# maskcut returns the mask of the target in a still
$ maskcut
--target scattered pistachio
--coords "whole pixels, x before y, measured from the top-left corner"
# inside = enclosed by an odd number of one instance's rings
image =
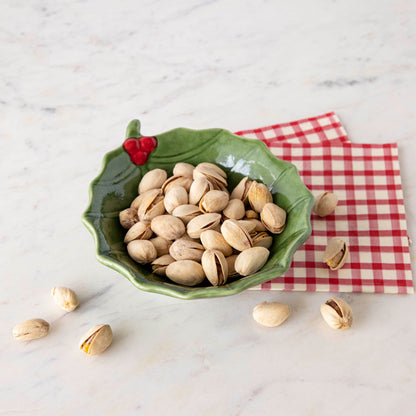
[[[348,329],[351,327],[353,320],[353,315],[351,307],[347,303],[341,299],[336,297],[333,297],[324,304],[322,304],[320,309],[322,316],[325,321],[331,328],[341,330]]]
[[[335,209],[337,205],[338,199],[337,195],[333,193],[329,192],[324,192],[317,196],[316,196],[314,205],[312,210],[317,216],[324,217],[331,214]]]
[[[78,298],[75,292],[68,288],[64,287],[54,287],[51,292],[56,304],[63,309],[69,312],[73,311],[79,304]]]
[[[260,324],[267,327],[275,327],[280,325],[290,316],[290,310],[287,304],[276,302],[263,302],[255,307],[253,310],[253,318]]]
[[[110,326],[106,324],[100,325],[95,325],[81,338],[79,346],[82,351],[89,355],[96,355],[101,353],[108,348],[111,343],[113,338],[113,334]]]
[[[16,340],[23,341],[27,341],[36,339],[41,338],[47,335],[49,331],[49,323],[42,319],[32,319],[23,322],[17,325],[13,329],[13,335]]]
[[[345,264],[348,254],[348,247],[346,242],[340,238],[334,237],[329,242],[325,250],[323,257],[323,262],[329,266],[331,270],[337,270],[341,268]]]

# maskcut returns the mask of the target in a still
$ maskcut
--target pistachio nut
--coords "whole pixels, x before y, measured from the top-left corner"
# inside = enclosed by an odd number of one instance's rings
[[[169,250],[169,254],[176,260],[193,260],[198,262],[201,261],[201,258],[204,251],[204,247],[200,244],[196,242],[189,240],[183,239],[179,239],[174,241]]]
[[[188,194],[184,187],[179,186],[171,188],[165,195],[164,199],[164,203],[166,211],[171,215],[174,209],[180,206],[188,203]]]
[[[141,239],[145,240],[149,239],[152,235],[153,233],[151,229],[150,228],[150,223],[146,222],[143,222],[139,221],[139,222],[133,225],[127,232],[124,239],[124,243],[128,244],[130,242],[137,239]]]
[[[171,214],[181,219],[184,223],[184,224],[188,224],[190,220],[202,214],[202,213],[197,206],[189,204],[187,204],[176,207]]]
[[[216,165],[208,162],[203,162],[199,164],[194,168],[198,171],[202,171],[204,172],[208,170],[208,171],[212,171],[226,179],[227,178],[227,174],[220,168]]]
[[[157,257],[160,257],[169,253],[169,247],[171,246],[172,242],[172,241],[162,237],[158,236],[155,237],[149,240],[154,246],[157,252]]]
[[[150,189],[161,188],[163,184],[167,178],[167,174],[165,170],[159,169],[153,169],[145,174],[142,178],[139,184],[138,193],[141,194]]]
[[[70,312],[74,310],[79,304],[79,300],[75,292],[68,288],[64,287],[55,287],[51,290],[51,294],[54,299],[55,303],[64,310]]]
[[[314,205],[312,210],[317,216],[324,217],[331,214],[335,209],[337,205],[338,199],[337,195],[333,193],[329,192],[325,192],[316,196]]]
[[[213,230],[208,230],[200,233],[200,239],[203,246],[206,250],[217,250],[221,252],[226,256],[230,256],[233,250],[231,246],[227,243],[221,233]]]
[[[156,259],[157,255],[156,249],[152,243],[148,240],[133,240],[127,244],[127,249],[128,253],[132,259],[138,263],[143,264],[149,263]]]
[[[178,186],[184,187],[186,191],[189,192],[193,180],[192,178],[188,176],[179,175],[177,176],[173,176],[169,178],[164,182],[162,186],[162,190],[165,194],[172,188]]]
[[[175,261],[175,259],[170,255],[168,253],[157,258],[151,263],[152,267],[152,272],[156,274],[161,276],[165,276],[166,274],[166,270],[167,266]]]
[[[187,229],[188,235],[192,238],[199,238],[202,232],[208,230],[213,229],[219,224],[221,219],[221,215],[217,213],[209,213],[207,214],[203,214],[196,217],[191,220],[187,225]]]
[[[233,254],[235,255],[227,256],[226,259],[228,267],[228,278],[239,276],[235,269],[235,262],[238,256],[238,254]]]
[[[249,203],[253,210],[259,213],[261,212],[265,204],[273,202],[272,196],[268,188],[264,184],[253,181],[248,192],[248,199]]]
[[[122,210],[119,214],[120,225],[121,224],[123,228],[128,229],[132,227],[133,225],[139,221],[138,215],[136,210],[131,208],[127,208],[127,209]]]
[[[201,199],[208,191],[213,190],[213,186],[211,182],[205,177],[200,177],[193,181],[190,188],[189,193],[189,203],[194,205],[198,205]]]
[[[142,221],[150,221],[154,218],[160,215],[164,214],[165,210],[164,201],[164,197],[163,192],[159,189],[153,189],[146,192],[146,196],[144,196],[139,207],[138,212],[139,219]]]
[[[250,236],[245,227],[241,225],[237,220],[229,219],[225,220],[221,226],[221,232],[225,240],[230,246],[239,251],[243,251],[252,247],[252,240]]]
[[[247,203],[248,195],[249,190],[253,182],[248,180],[248,177],[244,177],[234,189],[231,194],[230,199],[238,199],[242,200],[245,205]]]
[[[244,220],[250,222],[254,225],[254,231],[257,232],[264,232],[267,230],[263,223],[260,220],[256,219],[253,218],[253,219]]]
[[[345,263],[348,254],[348,250],[347,243],[343,240],[334,236],[329,242],[325,250],[323,257],[323,262],[329,266],[331,270],[337,270],[341,268]]]
[[[151,228],[154,233],[159,236],[163,237],[168,240],[174,240],[180,238],[185,232],[185,227],[182,221],[178,218],[172,215],[162,215],[152,219],[151,224]]]
[[[259,218],[259,214],[256,211],[252,210],[246,210],[245,215],[246,218],[244,219],[257,219]]]
[[[264,247],[268,250],[270,248],[273,242],[273,238],[266,232],[259,232],[252,236],[253,246],[254,247]]]
[[[351,307],[347,303],[341,299],[336,297],[333,297],[324,304],[322,304],[320,310],[323,318],[330,327],[341,330],[348,329],[351,327],[353,320],[353,315]]]
[[[93,326],[89,331],[84,334],[80,341],[79,347],[84,352],[89,355],[96,355],[101,353],[109,347],[111,343],[113,338],[113,334],[110,326],[106,324],[102,324]]]
[[[188,177],[193,178],[193,173],[194,167],[192,164],[181,162],[178,163],[177,162],[173,169],[173,175],[176,176],[184,176]]]
[[[229,197],[227,193],[222,191],[216,190],[211,190],[204,195],[201,199],[199,205],[199,209],[204,213],[220,212],[228,205]]]
[[[205,275],[201,264],[191,260],[179,260],[181,261],[176,261],[168,265],[166,269],[166,276],[171,280],[176,283],[187,286],[194,286],[201,283],[204,279]]]
[[[229,200],[228,205],[224,208],[223,213],[224,217],[226,218],[238,220],[242,219],[245,215],[245,210],[244,203],[239,199],[233,199]]]
[[[27,341],[36,339],[41,338],[47,335],[49,331],[49,323],[42,319],[32,319],[23,322],[17,325],[13,329],[13,335],[16,340],[23,341]]]
[[[283,232],[286,224],[286,212],[281,208],[277,205],[273,203],[268,203],[264,205],[264,206],[260,214],[261,220],[265,227],[271,232],[275,234],[279,234]]]
[[[261,269],[265,264],[269,256],[269,250],[263,247],[253,247],[248,249],[241,252],[238,256],[235,262],[235,269],[240,275],[245,276],[251,275],[255,273]]]
[[[220,286],[226,283],[228,275],[228,264],[223,253],[218,250],[206,250],[203,254],[201,259],[201,263],[204,271],[207,278],[213,286]]]
[[[225,174],[221,169],[214,165],[210,166],[212,164],[201,164],[194,168],[193,176],[194,180],[202,177],[207,179],[212,183],[213,189],[217,190],[221,190],[225,191],[227,186],[227,182]],[[224,173],[222,174],[218,171],[220,170]]]
[[[264,326],[269,327],[275,327],[280,325],[290,316],[290,310],[287,304],[276,302],[263,302],[255,307],[253,310],[253,317],[255,321]]]
[[[143,196],[147,193],[143,193],[145,194],[138,195],[132,202],[130,206],[130,208],[131,208],[137,211],[138,210],[143,199]]]
[[[247,232],[251,235],[251,234],[255,233],[256,224],[248,220],[238,220],[238,222],[241,226],[245,228]]]

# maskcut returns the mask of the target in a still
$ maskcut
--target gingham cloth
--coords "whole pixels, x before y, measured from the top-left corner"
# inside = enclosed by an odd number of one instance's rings
[[[396,293],[413,293],[413,287],[408,238],[401,183],[397,144],[393,143],[380,145],[354,144],[350,142],[337,116],[333,112],[324,115],[299,121],[239,132],[236,134],[263,140],[275,155],[296,165],[305,185],[316,195],[326,190],[334,192],[339,196],[338,206],[333,214],[324,218],[311,214],[312,236],[295,253],[291,268],[283,275],[252,289],[342,292]],[[329,239],[336,236],[347,241],[350,253],[349,259],[342,269],[332,272],[322,261],[322,256]]]

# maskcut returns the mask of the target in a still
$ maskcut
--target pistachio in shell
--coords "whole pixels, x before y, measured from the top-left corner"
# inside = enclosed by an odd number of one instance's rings
[[[337,205],[338,199],[337,195],[333,193],[329,192],[325,192],[316,196],[314,205],[312,211],[317,215],[321,217],[327,216],[334,212]]]
[[[166,193],[164,199],[164,204],[166,211],[171,215],[174,209],[180,206],[188,203],[188,194],[184,187],[178,186],[170,188]]]
[[[273,237],[271,236],[266,232],[257,232],[252,236],[253,246],[254,247],[264,247],[268,250],[272,245],[273,241]]]
[[[193,260],[198,262],[200,261],[204,251],[204,247],[200,244],[194,241],[183,239],[179,239],[174,241],[169,250],[169,254],[177,261],[182,260]]]
[[[286,304],[278,302],[263,302],[255,307],[253,310],[253,317],[255,321],[264,326],[269,327],[275,327],[280,325],[289,317],[290,313],[290,309]]]
[[[206,250],[203,254],[201,259],[201,263],[204,271],[207,278],[213,286],[220,286],[226,283],[228,275],[228,264],[223,253],[218,250]]]
[[[151,263],[152,267],[152,272],[156,274],[161,276],[165,276],[166,274],[166,270],[167,266],[175,261],[175,259],[170,255],[168,253],[157,258]]]
[[[323,262],[329,266],[331,270],[337,270],[341,268],[345,264],[348,254],[348,247],[346,242],[338,237],[333,237],[329,242],[325,250],[323,257]]]
[[[151,228],[153,232],[157,235],[162,237],[168,240],[174,240],[180,238],[185,232],[185,227],[182,221],[178,218],[172,215],[165,214],[156,217],[152,219],[151,224]]]
[[[222,252],[226,256],[231,256],[233,249],[225,240],[223,236],[220,232],[213,230],[206,230],[200,234],[200,239],[203,246],[206,250],[217,250]]]
[[[235,262],[235,269],[240,275],[244,276],[248,276],[253,274],[260,270],[264,265],[266,263],[269,256],[269,250],[263,247],[253,247],[248,249],[241,252],[238,256]]]
[[[245,204],[247,203],[247,199],[249,190],[253,182],[248,180],[248,177],[244,177],[234,189],[230,195],[230,199],[240,199]]]
[[[50,326],[49,323],[42,319],[37,318],[35,319],[31,319],[23,322],[17,325],[13,329],[13,336],[16,340],[21,341],[28,341],[44,337],[48,334]]]
[[[233,278],[239,276],[235,269],[235,262],[238,256],[238,254],[234,254],[229,256],[228,256],[225,258],[227,262],[228,268],[228,276],[229,278]]]
[[[342,330],[348,329],[352,326],[353,318],[352,308],[348,304],[348,303],[337,297],[332,297],[334,298],[329,299],[326,303],[321,305],[320,311],[322,316],[327,324],[333,329]]]
[[[153,169],[145,174],[140,181],[138,190],[139,194],[143,194],[145,192],[150,189],[161,188],[163,184],[167,178],[167,174],[165,170],[159,169]]]
[[[123,241],[127,244],[132,241],[137,239],[141,239],[145,240],[149,239],[152,235],[153,233],[151,229],[150,228],[150,223],[146,222],[143,222],[139,221],[130,228],[127,232]]]
[[[119,218],[121,226],[126,229],[130,229],[133,225],[139,221],[138,215],[136,210],[132,208],[128,208],[123,210],[119,213]]]
[[[278,234],[282,233],[285,227],[286,223],[286,211],[285,211],[277,205],[273,203],[268,203],[264,205],[264,206],[260,214],[261,220],[264,225],[271,233]]]
[[[101,353],[109,347],[111,343],[113,338],[113,334],[110,326],[106,324],[100,325],[95,325],[81,338],[79,347],[83,351],[88,355],[96,355]]]
[[[206,193],[201,199],[199,203],[199,209],[204,213],[221,212],[227,205],[229,200],[229,196],[226,192],[217,190],[211,190]]]
[[[253,181],[249,189],[248,194],[248,199],[249,203],[253,210],[259,213],[261,212],[265,204],[273,202],[272,196],[268,188],[264,184]]]
[[[133,240],[127,244],[127,249],[128,253],[133,260],[140,264],[144,264],[149,263],[156,259],[157,255],[157,251],[153,244],[148,240]]]
[[[176,163],[173,169],[173,175],[176,176],[183,176],[193,178],[193,173],[194,167],[192,164],[182,162]]]
[[[244,204],[241,199],[231,199],[226,206],[223,211],[224,218],[239,220],[243,218],[244,217],[246,213]]]
[[[159,189],[153,189],[149,190],[143,198],[140,204],[138,211],[138,216],[141,221],[150,221],[154,218],[160,215],[164,214],[165,210],[164,201],[164,196],[162,191],[158,188]]]
[[[154,246],[157,252],[157,257],[160,257],[169,253],[169,247],[171,246],[172,242],[172,241],[167,239],[160,236],[157,236],[149,240]]]
[[[179,206],[173,210],[172,215],[179,218],[183,221],[185,225],[189,223],[189,221],[198,216],[202,214],[202,213],[197,206],[190,204],[186,204]]]
[[[165,194],[171,189],[177,186],[180,186],[184,188],[188,193],[189,191],[193,181],[193,179],[188,176],[176,175],[178,176],[173,176],[169,178],[164,182],[162,186],[162,190]]]
[[[189,203],[194,205],[198,205],[201,199],[205,194],[211,190],[213,190],[213,186],[211,182],[205,177],[200,177],[193,181],[193,182],[190,187],[189,194]]]
[[[192,238],[199,238],[202,232],[208,230],[213,229],[219,225],[221,219],[221,215],[217,213],[210,213],[206,214],[203,214],[196,217],[190,221],[187,225],[187,229],[188,235]]]
[[[187,286],[194,286],[199,284],[205,279],[205,274],[201,265],[201,264],[192,260],[179,260],[181,261],[176,261],[168,265],[166,269],[166,276],[171,280],[176,283]]]

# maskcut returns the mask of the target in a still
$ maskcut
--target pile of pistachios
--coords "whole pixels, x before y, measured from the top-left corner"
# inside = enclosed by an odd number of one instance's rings
[[[231,279],[254,274],[264,266],[269,256],[269,249],[273,241],[272,234],[279,234],[283,232],[286,222],[286,212],[274,203],[269,189],[263,184],[244,177],[230,193],[227,188],[227,175],[220,167],[211,163],[201,163],[196,166],[186,163],[178,163],[174,166],[173,176],[169,177],[164,169],[155,169],[148,172],[142,177],[138,187],[138,195],[132,202],[130,207],[120,212],[120,223],[127,231],[124,239],[128,253],[133,260],[141,264],[151,263],[153,273],[161,276],[165,276],[175,283],[190,286],[201,284],[205,278],[214,286],[221,286]]]

